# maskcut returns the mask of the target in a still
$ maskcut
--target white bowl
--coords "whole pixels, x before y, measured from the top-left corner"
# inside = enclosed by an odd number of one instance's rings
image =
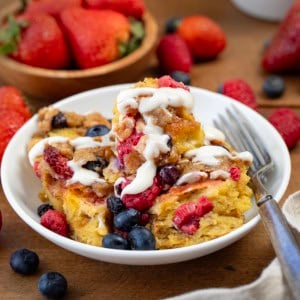
[[[37,115],[27,122],[17,133],[9,143],[2,162],[1,175],[4,192],[11,206],[22,219],[31,227],[40,234],[57,245],[83,256],[98,260],[115,263],[138,265],[149,265],[173,263],[187,260],[203,256],[216,251],[236,241],[248,233],[260,220],[255,207],[251,209],[250,217],[244,225],[228,234],[213,240],[196,245],[174,249],[151,251],[132,251],[108,249],[84,244],[61,236],[52,232],[39,224],[39,219],[36,210],[40,203],[38,196],[40,188],[40,182],[36,177],[27,159],[26,146],[31,136],[37,129]],[[286,189],[290,178],[290,156],[283,140],[274,128],[259,114],[245,106],[222,95],[197,88],[190,88],[195,98],[195,104],[194,115],[205,125],[212,125],[212,121],[218,114],[223,112],[228,106],[233,105],[252,121],[253,126],[260,134],[275,163],[275,170],[268,179],[268,191],[279,201]],[[113,101],[120,90],[125,88],[129,85],[117,85],[108,87],[96,89],[73,96],[55,104],[59,109],[83,113],[97,110],[108,118],[112,118]]]

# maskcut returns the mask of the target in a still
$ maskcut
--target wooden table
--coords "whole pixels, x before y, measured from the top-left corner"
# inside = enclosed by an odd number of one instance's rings
[[[22,222],[9,206],[0,188],[0,208],[4,216],[4,224],[0,237],[0,299],[41,299],[37,289],[37,280],[42,273],[50,270],[54,270],[62,273],[67,277],[69,285],[68,299],[157,299],[175,295],[201,288],[216,287],[233,287],[248,283],[257,278],[261,272],[275,256],[272,247],[261,223],[248,235],[231,246],[205,257],[182,263],[158,266],[136,266],[116,265],[94,261],[71,253],[56,246],[40,236]],[[172,0],[156,1],[146,0],[148,6],[159,22],[162,32],[164,22],[168,17],[176,15],[188,15],[198,13],[204,14],[214,19],[224,28],[228,38],[228,47],[218,60],[203,64],[195,65],[192,74],[193,85],[215,90],[218,84],[226,79],[239,77],[247,80],[253,87],[262,106],[260,110],[264,115],[268,115],[272,110],[269,106],[283,105],[298,106],[300,102],[299,77],[285,77],[287,85],[287,90],[283,98],[272,102],[265,99],[260,92],[263,79],[265,75],[260,69],[259,65],[262,49],[263,41],[273,33],[277,25],[253,19],[244,15],[235,9],[228,1]],[[23,277],[14,273],[9,266],[9,256],[15,250],[23,247],[32,249],[39,254],[41,262],[39,270],[35,275],[28,277]],[[293,168],[291,180],[285,196],[297,190],[300,175],[297,170],[300,166],[300,145],[291,152]],[[156,74],[155,59],[149,68],[149,74]],[[43,104],[31,101],[31,105],[35,110]]]

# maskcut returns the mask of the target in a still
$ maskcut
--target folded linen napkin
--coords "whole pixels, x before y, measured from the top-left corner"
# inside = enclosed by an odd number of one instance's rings
[[[195,291],[167,299],[172,300],[241,300],[239,299],[248,300],[291,300],[287,286],[284,280],[278,260],[274,259],[266,269],[264,270],[259,278],[253,282],[249,284],[235,288],[216,288],[204,289]],[[300,233],[300,190],[288,197],[283,206],[282,210],[290,225]]]

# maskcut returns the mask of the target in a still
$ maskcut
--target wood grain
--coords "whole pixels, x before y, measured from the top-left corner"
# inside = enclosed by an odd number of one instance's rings
[[[261,223],[249,234],[234,244],[226,248],[208,256],[183,263],[160,266],[134,266],[116,265],[94,261],[63,250],[41,237],[20,220],[10,207],[0,188],[0,207],[4,216],[4,225],[0,235],[0,299],[41,299],[37,289],[37,280],[42,273],[51,270],[61,272],[67,277],[69,284],[69,291],[67,299],[160,299],[201,288],[216,287],[234,287],[254,281],[275,256],[272,247]],[[264,105],[296,105],[300,104],[298,77],[285,77],[287,84],[287,91],[283,98],[275,102],[268,102],[259,93],[264,76],[259,67],[259,63],[263,40],[274,33],[277,24],[268,23],[255,20],[240,13],[226,0],[213,1],[187,0],[166,0],[162,1],[152,0],[145,0],[149,8],[158,21],[162,32],[164,23],[167,17],[177,15],[185,15],[197,13],[205,14],[213,18],[222,25],[228,35],[228,46],[226,50],[217,61],[195,65],[193,69],[193,85],[215,90],[218,84],[224,80],[235,77],[239,77],[247,79],[259,95],[259,101],[263,106],[259,111],[264,115],[268,115],[272,111]],[[13,273],[9,266],[9,259],[11,252],[22,247],[26,247],[34,250],[40,255],[41,263],[38,273],[29,277],[23,277]],[[293,168],[291,180],[285,197],[299,188],[300,175],[297,170],[300,166],[300,145],[291,152]],[[31,107],[35,110],[46,103],[30,98]],[[154,57],[151,65],[146,75],[157,74],[156,62]]]

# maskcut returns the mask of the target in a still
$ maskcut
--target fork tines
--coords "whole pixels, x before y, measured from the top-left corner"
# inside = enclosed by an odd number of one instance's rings
[[[254,159],[252,164],[251,171],[254,173],[261,168],[271,162],[271,158],[269,154],[264,146],[261,138],[258,133],[254,130],[249,121],[243,114],[232,105],[229,109],[228,107],[223,114],[218,116],[217,119],[213,121],[215,127],[216,127],[224,132],[228,141],[236,150],[240,151],[244,151],[246,150],[252,153]]]

